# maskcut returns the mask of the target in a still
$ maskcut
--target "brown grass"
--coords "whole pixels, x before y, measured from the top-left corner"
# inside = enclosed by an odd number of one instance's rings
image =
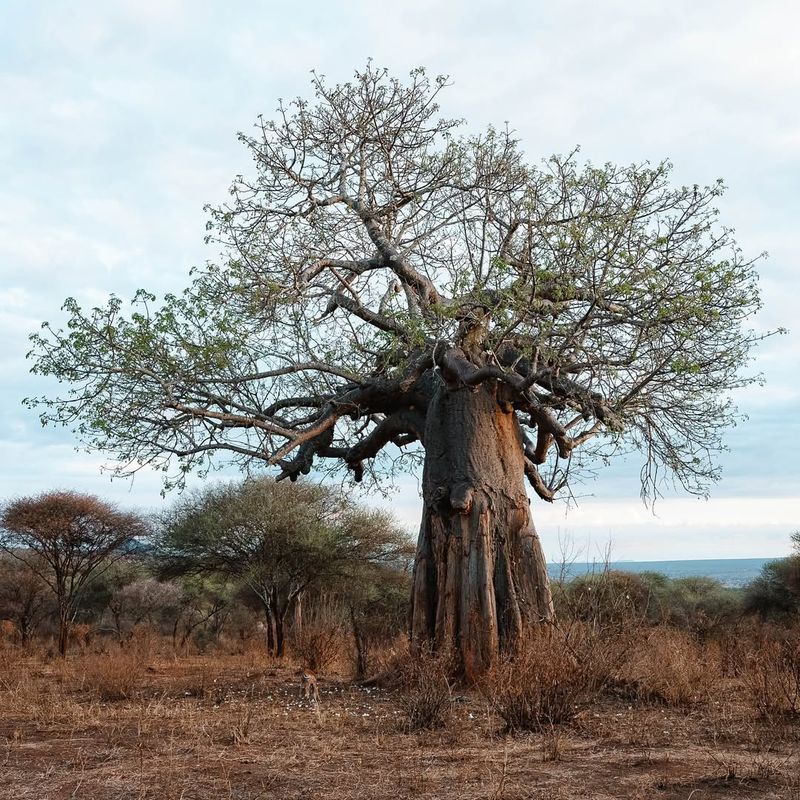
[[[744,654],[744,667],[741,671],[746,690],[752,703],[761,714],[768,718],[779,716],[800,716],[800,632],[776,632],[768,629],[759,638],[758,647]]]
[[[619,672],[623,680],[633,687],[641,700],[660,702],[676,706],[687,706],[708,701],[722,677],[721,658],[718,649],[711,643],[702,644],[697,642],[686,632],[665,627],[658,627],[648,631],[643,631],[641,640]]]
[[[585,701],[593,686],[592,676],[588,665],[574,651],[567,637],[555,629],[546,629],[530,636],[517,651],[502,660],[498,666],[488,674],[481,686],[482,693],[492,708],[504,720],[506,731],[552,731],[553,726],[572,720],[578,710],[578,704]]]
[[[304,667],[316,673],[325,670],[338,660],[346,648],[346,636],[342,621],[343,611],[333,604],[323,604],[307,614],[300,629],[292,633],[291,642],[291,651]]]
[[[133,698],[141,683],[145,668],[143,660],[136,653],[122,650],[88,656],[83,662],[84,687],[96,693],[101,700],[110,701]]]
[[[29,653],[6,645],[0,651],[0,797],[18,800],[180,800],[283,798],[416,798],[517,800],[567,798],[795,798],[800,798],[800,727],[788,716],[765,719],[744,678],[713,671],[699,691],[684,691],[698,676],[697,665],[716,663],[719,648],[659,631],[631,646],[624,638],[603,649],[575,629],[567,639],[539,642],[535,655],[520,654],[530,661],[530,675],[581,676],[577,692],[566,704],[557,693],[537,700],[538,730],[513,736],[498,735],[506,724],[490,691],[448,693],[443,727],[409,732],[408,692],[353,686],[345,673],[324,672],[320,678],[321,702],[315,707],[300,701],[295,673],[298,663],[222,652],[176,658],[167,644],[151,641],[142,655],[93,641],[92,652],[49,661],[34,646]],[[658,699],[615,691],[615,679],[660,687]],[[417,691],[424,692],[427,681],[445,697],[434,667],[417,673]],[[756,651],[756,640],[742,643],[742,659]],[[516,678],[512,699],[524,693],[525,683]],[[602,650],[594,662],[586,652]]]
[[[450,659],[446,656],[436,655],[422,652],[415,658],[405,660],[401,668],[400,679],[400,689],[397,695],[397,701],[403,713],[405,729],[410,732],[425,730],[434,730],[445,727],[450,719],[451,713],[452,690],[449,675],[451,670]]]

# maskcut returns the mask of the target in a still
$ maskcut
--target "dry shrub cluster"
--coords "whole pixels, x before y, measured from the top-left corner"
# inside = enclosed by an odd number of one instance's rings
[[[451,715],[452,691],[450,677],[452,670],[452,659],[447,655],[422,652],[418,657],[405,659],[398,667],[401,688],[397,696],[399,705],[404,715],[405,728],[408,732],[445,727]]]
[[[324,603],[316,606],[303,620],[302,625],[293,628],[290,642],[292,653],[306,668],[316,673],[323,671],[339,660],[341,656],[348,652],[346,627],[343,621],[344,617],[343,611],[336,603]]]
[[[590,671],[577,655],[562,632],[554,628],[535,632],[525,639],[516,650],[501,661],[487,676],[481,686],[482,693],[495,711],[503,720],[508,731],[544,731],[573,717],[580,703],[586,699],[591,683]]]
[[[86,657],[84,664],[84,687],[94,692],[102,700],[109,701],[131,699],[135,694],[141,683],[145,668],[145,663],[136,652],[121,649],[103,654],[94,654]]]
[[[408,635],[403,633],[372,648],[370,652],[368,682],[387,688],[396,688],[401,682],[401,676],[409,659],[410,647],[410,641]]]
[[[108,701],[131,699],[139,688],[148,662],[156,651],[158,644],[158,633],[143,624],[134,628],[124,647],[115,646],[105,652],[97,652],[87,655],[83,662],[83,686],[96,694],[101,700]]]
[[[9,691],[16,687],[20,679],[21,673],[19,668],[21,660],[21,651],[17,648],[8,644],[0,642],[0,691]]]
[[[636,693],[638,699],[651,702],[662,702],[669,705],[686,706],[708,700],[722,674],[719,650],[711,643],[701,643],[693,639],[688,633],[663,626],[640,631],[638,644],[630,650],[628,659],[620,666],[618,674],[622,681]]]
[[[624,631],[577,622],[564,629],[554,628],[534,632],[511,654],[502,660],[489,674],[481,685],[481,691],[489,704],[503,721],[508,731],[549,731],[555,725],[570,721],[581,708],[606,696],[622,696],[629,701],[684,706],[706,702],[722,677],[719,649],[712,643],[699,643],[687,633],[662,626],[653,628],[639,627]]]
[[[640,577],[635,574],[606,569],[600,572],[576,578],[567,583],[556,584],[553,588],[558,618],[585,622],[604,629],[618,628],[629,624],[631,620],[641,621],[646,618],[651,596],[650,590]]]
[[[12,620],[4,619],[0,619],[0,646],[7,642],[13,644],[18,644],[20,641],[20,636],[18,627]]]
[[[767,717],[800,715],[800,630],[788,631],[784,630],[779,632],[769,627],[765,627],[758,638],[751,644],[751,648],[745,654],[741,676],[751,703],[760,714]]]

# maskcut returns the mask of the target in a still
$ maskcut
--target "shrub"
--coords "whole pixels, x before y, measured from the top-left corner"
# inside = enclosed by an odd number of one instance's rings
[[[405,632],[408,615],[411,585],[409,572],[391,568],[372,568],[364,579],[360,577],[351,582],[346,599],[349,610],[349,619],[353,641],[352,657],[354,674],[357,679],[364,679],[368,673],[374,674],[381,669],[382,654]]]
[[[563,617],[579,620],[603,627],[613,626],[618,628],[645,617],[650,599],[650,591],[645,582],[636,574],[612,570],[605,570],[601,572],[576,578],[561,588],[557,594],[558,610]]]
[[[481,687],[484,695],[497,714],[502,718],[508,731],[545,731],[573,717],[580,702],[586,699],[594,684],[594,677],[590,666],[576,655],[567,638],[561,631],[553,628],[532,631],[514,652],[506,657],[488,674]]]
[[[762,569],[761,574],[745,588],[744,608],[746,612],[759,614],[763,618],[778,618],[800,613],[800,554],[769,562]]]
[[[779,633],[766,626],[762,631],[760,639],[752,650],[746,654],[742,677],[747,692],[754,707],[765,717],[793,715],[800,715],[800,631],[787,632],[784,628]]]
[[[292,652],[310,671],[317,672],[324,670],[337,660],[344,649],[345,631],[343,620],[343,610],[335,603],[323,602],[310,609],[299,628],[293,628],[290,638]]]
[[[451,711],[451,688],[449,677],[452,671],[451,659],[447,656],[429,653],[421,653],[403,664],[401,675],[401,688],[398,694],[398,702],[404,714],[406,730],[410,732],[426,729],[435,729],[443,727],[447,724]]]
[[[701,577],[690,577],[671,579],[658,573],[642,573],[640,577],[648,589],[650,600],[647,614],[649,621],[655,624],[665,623],[703,637],[732,624],[740,617],[742,610],[742,591],[726,587],[713,578]]]
[[[82,652],[85,652],[91,642],[93,635],[92,627],[88,624],[84,623],[77,623],[69,626],[68,633],[68,639],[71,644],[77,644]]]
[[[108,701],[128,699],[133,697],[140,684],[144,669],[144,663],[137,653],[123,650],[119,650],[106,654],[93,656],[86,659],[84,671],[84,687],[93,691],[98,695],[100,699]]]
[[[20,637],[18,627],[12,620],[6,619],[0,619],[0,643],[8,642],[16,645],[20,641]]]
[[[627,660],[621,667],[620,674],[621,681],[634,689],[638,699],[682,706],[706,700],[721,674],[720,657],[715,645],[704,645],[696,641],[686,632],[662,626],[653,629],[631,651]]]

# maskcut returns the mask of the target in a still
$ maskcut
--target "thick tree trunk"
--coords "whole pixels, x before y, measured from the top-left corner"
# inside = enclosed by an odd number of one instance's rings
[[[553,607],[542,549],[530,516],[529,503],[524,484],[524,459],[519,425],[511,408],[497,399],[495,386],[485,384],[476,390],[440,388],[429,406],[425,431],[424,506],[414,571],[411,617],[412,648],[431,646],[438,652],[453,652],[458,670],[467,681],[474,681],[494,663],[501,651],[512,647],[527,627],[553,620]]]

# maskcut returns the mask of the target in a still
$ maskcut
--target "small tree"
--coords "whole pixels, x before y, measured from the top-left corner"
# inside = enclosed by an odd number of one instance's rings
[[[52,611],[52,599],[50,589],[39,573],[26,564],[6,556],[0,559],[0,619],[4,618],[13,621],[19,633],[21,643],[24,648],[35,634],[40,624]]]
[[[172,587],[171,596],[166,610],[172,614],[172,635],[173,647],[177,650],[184,650],[192,637],[202,646],[209,641],[216,641],[222,632],[231,610],[232,586],[224,580],[220,580],[217,576],[187,575],[176,582],[166,583],[164,587]]]
[[[409,609],[409,593],[411,582],[411,570],[377,565],[370,565],[344,587],[343,594],[348,608],[355,649],[355,671],[357,679],[365,678],[370,668],[370,654],[377,645],[391,641],[406,629]]]
[[[379,561],[394,558],[399,549],[410,547],[407,539],[387,516],[347,507],[331,489],[304,483],[291,487],[260,479],[242,483],[216,486],[183,498],[165,515],[160,550],[165,559],[163,572],[169,575],[210,573],[234,579],[246,585],[260,603],[265,619],[268,650],[278,656],[284,655],[287,615],[311,586],[320,587],[347,573],[355,564]]]
[[[345,532],[343,539],[351,545],[345,561],[340,565],[334,578],[333,589],[347,609],[355,647],[356,678],[362,678],[367,674],[369,653],[375,644],[389,640],[408,627],[409,595],[414,549],[413,543],[391,514],[381,510],[369,510],[356,506],[350,506],[340,524]]]
[[[62,656],[66,654],[70,625],[76,613],[81,595],[90,580],[126,554],[126,548],[133,540],[146,534],[146,525],[139,516],[119,511],[116,507],[95,497],[67,491],[56,491],[11,501],[0,512],[0,548],[25,565],[45,582],[56,598],[59,624],[58,650]]]
[[[164,559],[162,573],[169,576],[211,574],[232,578],[246,585],[259,600],[265,617],[268,650],[282,657],[285,647],[285,622],[288,611],[304,589],[324,570],[329,558],[331,546],[330,530],[325,527],[326,508],[332,500],[329,493],[319,487],[304,485],[292,492],[270,482],[253,481],[242,484],[217,485],[182,497],[164,516],[159,548]]]
[[[115,589],[106,606],[117,638],[121,645],[132,633],[136,626],[143,623],[152,626],[161,621],[167,610],[177,607],[180,591],[178,587],[170,583],[161,582],[152,577],[141,577]]]
[[[766,563],[758,576],[745,587],[744,607],[747,612],[760,614],[763,618],[771,617],[794,616],[800,613],[800,553]]]
[[[143,560],[135,554],[131,554],[116,560],[101,572],[96,573],[83,589],[75,619],[83,623],[96,625],[103,622],[107,614],[111,614],[110,606],[116,593],[124,587],[147,574],[147,568]]]

